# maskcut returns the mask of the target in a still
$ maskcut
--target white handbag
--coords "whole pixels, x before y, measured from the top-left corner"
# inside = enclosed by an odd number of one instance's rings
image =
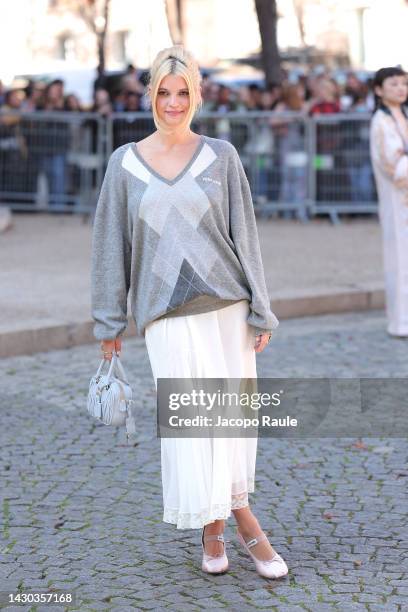
[[[126,431],[128,441],[130,435],[136,433],[135,422],[132,412],[133,394],[122,364],[117,353],[113,352],[109,369],[107,374],[101,374],[104,365],[107,360],[103,358],[96,373],[90,380],[87,402],[87,409],[90,415],[96,418],[106,425],[112,425],[118,427],[126,425]]]

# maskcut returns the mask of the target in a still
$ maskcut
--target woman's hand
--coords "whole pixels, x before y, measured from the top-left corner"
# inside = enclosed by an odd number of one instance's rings
[[[100,346],[101,346],[101,350],[103,354],[103,358],[109,361],[112,359],[113,352],[120,354],[121,350],[121,346],[122,342],[120,336],[114,340],[102,340]]]
[[[262,352],[267,345],[272,335],[271,333],[267,333],[259,335],[256,336],[255,347],[255,351],[258,352]]]

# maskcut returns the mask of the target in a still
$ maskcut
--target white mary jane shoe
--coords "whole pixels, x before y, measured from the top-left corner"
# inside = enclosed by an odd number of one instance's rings
[[[217,535],[204,535],[205,529],[204,526],[202,533],[202,549],[203,551],[202,568],[203,571],[211,574],[218,574],[223,573],[227,571],[229,566],[228,559],[225,552],[225,542],[223,534]],[[208,555],[205,551],[204,543],[210,541],[215,541],[217,540],[224,543],[224,550],[222,554],[214,556]]]
[[[264,533],[246,542],[240,533],[237,528],[237,535],[238,539],[253,560],[258,574],[267,578],[279,578],[285,576],[288,572],[288,568],[282,557],[277,552],[272,559],[263,561],[255,557],[249,549],[265,539],[266,541],[267,537]]]

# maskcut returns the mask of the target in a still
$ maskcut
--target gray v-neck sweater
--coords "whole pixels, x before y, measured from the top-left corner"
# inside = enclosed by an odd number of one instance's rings
[[[267,333],[278,326],[278,320],[271,310],[266,286],[250,187],[237,151],[230,142],[203,135],[191,160],[173,181],[160,176],[141,156],[133,142],[119,147],[110,156],[95,212],[92,241],[91,282],[92,316],[95,322],[94,335],[97,340],[113,339],[121,335],[127,327],[127,298],[130,290],[132,314],[139,334],[144,335],[148,323],[165,316],[179,316],[206,312],[227,306],[243,299],[249,300],[250,311],[247,321],[252,326],[254,334]]]

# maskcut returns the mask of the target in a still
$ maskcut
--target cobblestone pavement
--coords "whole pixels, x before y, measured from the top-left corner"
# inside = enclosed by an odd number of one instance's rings
[[[139,397],[138,440],[126,447],[123,433],[95,422],[86,414],[85,401],[88,381],[99,361],[99,344],[0,361],[2,397],[2,489],[0,590],[61,588],[76,592],[75,610],[184,610],[208,609],[301,611],[352,610],[384,611],[408,610],[407,440],[399,438],[379,439],[367,438],[359,445],[354,439],[259,440],[255,493],[251,496],[254,510],[276,549],[286,558],[290,571],[286,578],[276,581],[259,578],[250,560],[235,541],[232,516],[227,523],[226,541],[231,571],[218,577],[201,573],[200,530],[178,530],[162,521],[159,441],[155,434],[155,399],[154,384],[143,339],[137,338],[126,341],[122,358]],[[406,376],[408,372],[408,341],[388,338],[383,313],[372,312],[283,321],[267,349],[258,358],[258,376]],[[54,610],[59,608],[14,606],[6,609]]]

